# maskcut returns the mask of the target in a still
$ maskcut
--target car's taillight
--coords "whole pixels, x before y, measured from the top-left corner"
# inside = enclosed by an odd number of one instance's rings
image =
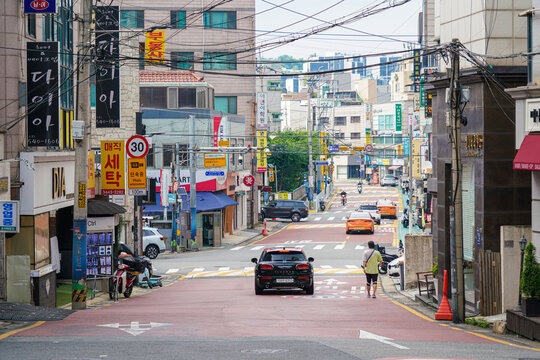
[[[274,266],[273,268],[273,265],[265,264],[261,264],[260,267],[261,270],[273,270]]]
[[[297,266],[296,264],[296,269],[299,270],[305,270],[309,269],[309,265],[307,264],[298,264]]]

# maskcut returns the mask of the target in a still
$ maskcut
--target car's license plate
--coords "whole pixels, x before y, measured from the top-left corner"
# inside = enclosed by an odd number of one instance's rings
[[[294,281],[294,279],[292,278],[279,278],[275,280],[277,284],[278,283],[293,283]]]

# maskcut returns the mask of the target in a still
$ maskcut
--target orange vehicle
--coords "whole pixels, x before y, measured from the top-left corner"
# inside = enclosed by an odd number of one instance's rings
[[[370,214],[366,212],[353,212],[349,217],[346,223],[346,233],[349,234],[354,231],[366,231],[370,234],[374,234],[374,222]]]
[[[381,200],[377,202],[377,206],[379,210],[381,217],[381,218],[386,217],[390,218],[397,219],[397,211],[396,204],[392,202],[389,200]]]

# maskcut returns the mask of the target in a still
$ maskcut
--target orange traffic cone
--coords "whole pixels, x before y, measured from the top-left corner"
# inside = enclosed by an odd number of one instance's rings
[[[452,320],[452,317],[453,318],[451,309],[447,296],[447,287],[448,283],[447,276],[447,270],[444,270],[444,278],[443,293],[443,297],[439,308],[438,311],[435,315],[435,319],[438,320]]]
[[[266,227],[266,220],[264,220],[264,227],[262,231],[262,235],[264,236],[268,236],[269,234]]]

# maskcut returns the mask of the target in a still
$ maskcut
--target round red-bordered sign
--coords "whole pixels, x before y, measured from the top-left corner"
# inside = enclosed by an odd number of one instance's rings
[[[126,145],[126,150],[128,155],[133,158],[141,158],[146,156],[149,150],[149,144],[145,137],[139,135],[135,135],[127,140]]]
[[[243,180],[244,185],[248,186],[249,187],[253,186],[255,181],[254,177],[252,175],[248,175],[244,177]]]
[[[367,144],[366,146],[365,144],[365,151],[370,152],[374,151],[373,150],[373,146],[371,144]]]

